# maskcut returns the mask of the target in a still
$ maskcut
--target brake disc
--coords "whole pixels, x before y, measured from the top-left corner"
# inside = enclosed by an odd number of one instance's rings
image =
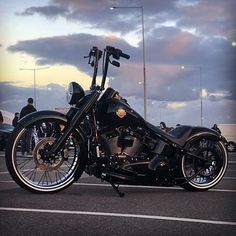
[[[42,170],[47,170],[47,171],[59,169],[63,163],[64,159],[62,155],[57,155],[50,157],[44,158],[46,157],[42,156],[42,152],[44,156],[47,151],[48,146],[49,147],[55,142],[56,138],[52,137],[46,137],[44,138],[38,142],[33,151],[33,158],[37,169]]]

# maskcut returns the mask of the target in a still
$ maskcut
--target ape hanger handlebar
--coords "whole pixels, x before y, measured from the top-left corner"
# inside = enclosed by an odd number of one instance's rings
[[[91,49],[90,50],[89,55],[84,57],[85,58],[89,58],[88,64],[89,64],[93,67],[94,67],[93,77],[90,89],[94,89],[92,88],[96,87],[96,80],[98,68],[99,60],[102,56],[103,53],[103,57],[102,76],[102,80],[100,88],[100,90],[104,90],[104,88],[106,80],[109,64],[109,63],[113,65],[113,66],[120,67],[120,63],[116,60],[119,60],[121,56],[122,57],[126,59],[129,59],[130,57],[129,55],[122,52],[122,50],[115,48],[111,46],[106,46],[106,47],[103,52],[100,50],[95,46]],[[115,60],[111,61],[110,57],[112,56]]]
[[[98,68],[99,60],[102,56],[102,52],[103,51],[99,50],[95,45],[90,51],[88,56],[84,56],[84,58],[89,58],[88,63],[89,64],[93,67],[94,67],[93,78],[92,76],[92,81],[90,89],[92,89],[96,84],[96,80]]]

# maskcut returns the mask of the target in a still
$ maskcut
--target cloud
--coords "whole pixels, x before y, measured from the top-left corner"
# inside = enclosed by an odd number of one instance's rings
[[[232,61],[236,61],[236,57],[233,48],[226,39],[220,38],[206,38],[194,35],[188,32],[183,32],[182,30],[175,27],[160,27],[154,30],[153,30],[151,35],[147,38],[146,42],[147,48],[147,52],[148,58],[150,58],[156,62],[177,64],[208,65],[214,65],[219,64],[222,66],[226,65],[229,66]]]
[[[69,9],[63,6],[47,5],[49,6],[35,7],[31,7],[24,10],[24,11],[20,13],[16,13],[17,15],[26,16],[31,16],[37,13],[37,14],[41,15],[46,16],[49,18],[54,18],[60,16],[65,16],[69,14]]]
[[[52,65],[57,64],[67,64],[75,66],[82,69],[86,71],[88,67],[87,62],[83,57],[89,54],[89,49],[93,46],[97,46],[102,49],[107,45],[119,46],[125,51],[132,52],[135,48],[131,46],[125,41],[123,39],[100,36],[96,36],[88,34],[72,34],[74,35],[63,36],[59,36],[46,38],[42,38],[33,40],[20,41],[15,45],[8,47],[9,52],[17,52],[30,54],[36,58],[38,64],[48,64]]]
[[[180,108],[173,109],[173,107],[167,104],[173,104],[167,101],[160,101],[160,100],[149,102],[147,107],[148,121],[153,124],[158,125],[161,121],[165,121],[168,126],[173,126],[173,128],[176,124],[195,125],[200,125],[200,99],[183,103]],[[236,117],[236,112],[234,108],[236,106],[236,102],[231,100],[225,100],[211,101],[204,98],[203,101],[203,124],[208,127],[212,127],[214,123],[223,124],[221,123],[226,123],[230,124],[235,123]],[[127,97],[128,100],[131,106],[143,116],[143,99],[134,97]],[[175,101],[176,106],[177,104],[182,104]]]
[[[199,77],[196,82],[195,78],[190,78],[183,75],[180,66],[176,65],[166,64],[151,64],[149,63],[146,67],[146,76],[147,94],[149,99],[164,101],[188,101],[198,99],[199,95],[197,88],[194,92],[191,88],[198,87]],[[130,96],[143,97],[143,67],[142,63],[134,63],[130,64],[126,63],[122,63],[122,70],[118,70],[118,73],[116,74],[116,78],[109,81],[109,86],[116,88],[125,96]]]
[[[179,12],[182,16],[178,21],[177,25],[181,27],[192,28],[194,27],[198,33],[207,36],[215,36],[227,38],[231,39],[235,37],[236,31],[235,13],[236,3],[234,0],[220,1],[222,0],[215,0],[214,3],[210,0],[206,0],[202,1],[198,1],[198,3],[194,5],[185,7],[179,7]]]
[[[121,0],[117,1],[107,0],[96,1],[90,0],[83,0],[79,1],[73,0],[51,0],[50,5],[42,7],[31,7],[34,9],[31,13],[39,12],[46,17],[51,17],[54,13],[57,17],[61,11],[53,11],[51,7],[62,8],[61,16],[65,17],[69,21],[83,23],[92,29],[95,28],[115,32],[119,32],[123,35],[132,32],[138,37],[140,37],[141,26],[141,10],[134,7],[143,6],[144,14],[145,35],[146,41],[145,43],[147,59],[159,63],[181,64],[187,62],[190,64],[224,64],[228,66],[232,61],[236,64],[235,50],[231,49],[232,37],[236,35],[235,15],[232,9],[236,4],[234,0],[223,1],[219,0],[214,1],[214,5],[211,0],[199,1],[185,1],[181,0],[177,1],[173,0],[166,1],[158,0],[150,0],[146,1],[138,0],[130,1],[128,5],[126,0]],[[135,8],[109,10],[109,6],[130,6]],[[174,27],[167,27],[168,23],[172,21],[176,23]],[[141,50],[142,42],[139,42],[139,46]],[[68,14],[63,13],[68,12]]]
[[[8,82],[1,82],[0,85],[0,105],[1,109],[7,110],[13,113],[18,112],[20,111],[22,107],[26,105],[28,96],[29,97],[33,97],[34,92],[32,88],[28,88],[16,86]],[[36,90],[36,94],[37,108],[39,110],[52,109],[56,107],[63,107],[67,106],[66,96],[66,92],[64,87],[57,84],[49,84],[46,86],[37,86]]]
[[[236,34],[235,16],[234,12],[235,6],[235,0],[224,1],[218,0],[213,1],[209,0],[199,1],[169,0],[171,1],[151,0],[146,1],[138,0],[128,1],[122,0],[117,1],[107,0],[96,1],[90,0],[51,0],[48,6],[27,8],[20,16],[34,17],[34,13],[49,19],[61,16],[69,21],[84,24],[90,29],[91,34],[74,34],[20,41],[7,49],[11,52],[26,53],[36,58],[38,64],[48,64],[52,65],[65,64],[72,65],[88,73],[92,73],[83,57],[93,45],[103,48],[107,45],[113,45],[120,48],[125,52],[131,55],[130,61],[121,60],[121,68],[109,67],[109,85],[119,90],[122,95],[131,99],[138,110],[142,112],[143,106],[143,84],[138,84],[143,81],[143,74],[142,41],[139,40],[137,47],[132,46],[122,38],[129,33],[139,39],[141,38],[141,8],[108,10],[112,6],[143,6],[144,14],[146,62],[146,75],[148,102],[166,101],[166,103],[187,104],[186,107],[181,107],[181,113],[187,109],[191,112],[198,112],[197,108],[191,107],[199,104],[200,74],[198,69],[191,69],[181,70],[180,65],[189,65],[202,66],[202,87],[207,92],[208,96],[204,97],[204,103],[212,107],[208,116],[215,120],[217,115],[223,119],[224,114],[220,114],[220,109],[226,114],[227,109],[223,104],[232,108],[236,98],[235,91],[236,57],[235,48],[231,44]],[[93,29],[101,29],[110,37],[94,35]],[[163,112],[173,117],[173,108],[165,106]],[[180,108],[175,109],[175,116],[184,119],[183,115],[177,112]],[[230,114],[231,119],[235,119],[234,115]]]
[[[164,27],[157,30],[163,38],[155,38],[156,33],[145,42],[148,44],[146,52],[147,58],[146,70],[148,97],[151,99],[157,99],[169,101],[186,101],[198,99],[199,83],[200,77],[199,70],[191,69],[181,70],[179,66],[188,64],[193,65],[197,65],[202,67],[202,86],[211,93],[221,90],[229,91],[231,95],[230,100],[234,94],[233,90],[235,83],[234,77],[235,67],[228,66],[229,62],[234,60],[235,55],[227,47],[224,39],[218,39],[209,41],[171,27]],[[31,40],[21,41],[16,44],[9,47],[8,50],[12,52],[17,52],[30,54],[37,59],[37,63],[42,65],[47,64],[53,65],[60,64],[67,64],[72,65],[87,73],[91,74],[91,69],[83,57],[88,54],[89,49],[94,45],[102,49],[107,45],[112,45],[120,48],[125,52],[132,56],[129,62],[122,60],[121,65],[122,69],[109,67],[109,76],[116,79],[110,80],[110,86],[117,88],[126,96],[143,96],[143,90],[139,83],[143,81],[142,47],[133,47],[124,40],[110,35],[106,36],[98,36],[87,34],[73,34],[73,35],[50,37]],[[226,55],[224,50],[229,51]]]
[[[169,126],[174,126],[178,123],[183,124],[198,125],[200,120],[200,99],[194,101],[177,103],[179,102],[172,103],[158,100],[152,102],[148,99],[148,120],[154,124],[159,124],[159,122],[164,120]],[[225,100],[211,101],[204,98],[203,101],[203,107],[204,125],[209,127],[213,125],[213,123],[235,123],[236,117],[236,113],[234,109],[236,102],[231,100]],[[0,83],[0,105],[1,109],[10,111],[11,113],[19,112],[26,103],[27,98],[33,96],[33,88],[26,88],[13,85],[9,83]],[[42,110],[65,107],[68,107],[65,94],[65,88],[57,84],[50,84],[43,87],[37,87],[37,109]],[[133,109],[140,113],[142,116],[143,112],[143,98],[132,96],[125,97]]]
[[[209,36],[227,37],[232,40],[236,33],[236,24],[234,11],[236,4],[234,0],[220,1],[222,0],[215,0],[214,3],[210,0],[199,1],[193,0],[186,1],[180,0],[179,1],[173,0],[164,1],[162,0],[135,0],[127,2],[126,0],[112,1],[114,0],[102,0],[98,1],[88,0],[83,0],[79,1],[75,0],[51,0],[49,5],[41,7],[31,7],[26,9],[21,15],[28,15],[39,14],[48,18],[61,16],[66,18],[68,20],[85,23],[93,27],[120,32],[123,34],[129,31],[135,31],[139,29],[141,19],[140,14],[141,9],[135,8],[139,6],[143,6],[144,11],[145,27],[147,33],[151,32],[158,24],[166,22],[175,21],[178,27],[193,30],[200,35]],[[115,9],[113,12],[108,9],[113,6],[114,6],[135,7],[127,9]],[[116,27],[120,25],[123,27]]]
[[[187,104],[182,102],[181,103],[175,102],[171,102],[173,103],[168,103],[167,106],[167,108],[176,109],[183,108],[187,106]]]
[[[170,11],[174,12],[175,8],[175,0],[161,1],[162,0],[155,1],[151,0],[145,1],[130,1],[127,5],[127,1],[123,0],[116,1],[110,0],[102,0],[98,1],[90,0],[84,0],[80,1],[72,0],[51,0],[49,5],[41,7],[32,7],[25,9],[25,11],[17,15],[26,16],[31,16],[34,14],[39,14],[47,18],[49,18],[61,16],[66,18],[67,20],[75,22],[83,23],[92,28],[103,29],[110,31],[126,33],[140,29],[141,15],[141,8],[137,8],[137,6],[145,6],[145,13],[155,15],[166,11]],[[132,9],[118,9],[111,11],[109,8],[113,6],[130,6],[135,7]],[[122,25],[122,27],[118,26]]]

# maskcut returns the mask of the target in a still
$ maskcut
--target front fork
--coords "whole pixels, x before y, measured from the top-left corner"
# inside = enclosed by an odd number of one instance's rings
[[[79,125],[94,106],[100,94],[100,92],[99,90],[95,90],[90,96],[91,96],[82,106],[82,107],[78,109],[78,110],[69,123],[64,129],[63,131],[64,133],[53,145],[51,149],[48,153],[48,157],[53,155],[53,154],[58,152],[62,147],[65,142],[71,133],[73,129]]]
[[[85,170],[85,172],[89,175],[93,175],[99,178],[100,178],[102,173],[101,171],[102,169],[100,168],[101,160],[101,156],[100,152],[98,134],[97,127],[97,123],[95,114],[95,110],[93,109],[90,116],[90,122],[94,123],[93,124],[92,127],[92,131],[91,135],[87,138],[88,159],[87,166]]]
[[[95,109],[93,109],[90,116],[89,117],[90,122],[92,122],[91,133],[89,137],[87,137],[88,156],[88,157],[91,161],[92,159],[92,157],[96,156],[96,157],[100,158],[101,154],[100,156],[99,141],[97,127],[97,123],[95,113]],[[96,154],[96,155],[93,154],[97,153]]]

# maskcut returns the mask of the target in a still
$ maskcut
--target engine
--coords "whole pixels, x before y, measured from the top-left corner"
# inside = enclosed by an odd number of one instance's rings
[[[102,145],[106,154],[106,155],[113,156],[117,156],[118,158],[122,158],[133,157],[139,154],[142,149],[142,144],[139,135],[133,132],[130,128],[124,127],[120,127],[113,130],[106,131],[100,136],[102,140]]]
[[[118,166],[124,169],[130,170],[134,170],[140,173],[139,169],[144,171],[143,165],[147,165],[149,161],[150,157],[147,150],[150,150],[145,141],[146,135],[143,134],[142,131],[128,127],[119,127],[115,129],[102,131],[100,138],[102,149],[103,149],[102,156],[107,159],[110,164]]]

